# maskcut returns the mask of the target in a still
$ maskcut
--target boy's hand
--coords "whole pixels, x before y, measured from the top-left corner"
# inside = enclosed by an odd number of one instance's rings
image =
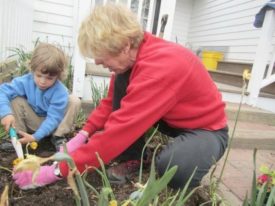
[[[6,116],[1,119],[1,123],[3,126],[5,130],[5,131],[9,131],[10,126],[11,127],[14,127],[15,123],[15,119],[13,115],[10,114]]]
[[[70,153],[76,150],[77,149],[87,141],[88,137],[88,133],[86,131],[82,130],[79,133],[68,142],[66,143],[66,147],[68,151],[68,153]],[[60,152],[63,152],[63,146],[60,147]]]
[[[21,137],[19,140],[20,143],[25,144],[29,143],[30,142],[36,141],[36,140],[33,136],[33,135],[27,133],[22,131],[19,131],[19,134]]]

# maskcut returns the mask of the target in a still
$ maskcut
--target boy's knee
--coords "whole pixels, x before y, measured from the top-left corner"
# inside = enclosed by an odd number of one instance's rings
[[[19,97],[15,97],[15,98],[11,100],[11,104],[13,105],[26,102],[28,101],[24,98],[22,97],[17,96]]]
[[[69,104],[67,105],[72,106],[78,109],[79,111],[81,107],[81,100],[77,97],[73,95],[69,95]]]
[[[26,108],[30,107],[30,106],[26,99],[22,97],[16,97],[12,100],[11,101],[11,106],[14,112],[15,111],[21,111],[22,108]]]

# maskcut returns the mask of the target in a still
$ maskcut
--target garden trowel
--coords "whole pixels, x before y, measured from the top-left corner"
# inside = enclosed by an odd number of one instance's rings
[[[18,141],[18,137],[15,129],[11,127],[9,130],[9,134],[11,139],[12,144],[16,152],[18,158],[23,159],[24,159],[24,155],[22,147],[22,144]]]

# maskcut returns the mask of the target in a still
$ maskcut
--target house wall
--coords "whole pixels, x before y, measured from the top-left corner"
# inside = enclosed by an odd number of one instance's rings
[[[197,0],[194,2],[188,35],[188,41],[192,46],[193,50],[208,48],[213,48],[224,52],[226,61],[239,62],[244,62],[253,63],[258,42],[261,32],[261,28],[254,28],[253,23],[256,15],[265,3],[270,0]],[[275,36],[273,39],[273,45],[275,42]]]
[[[176,42],[182,45],[189,47],[191,46],[188,42],[188,33],[190,22],[191,17],[192,13],[192,0],[177,0],[175,10],[174,19],[172,29],[171,41]]]
[[[40,41],[45,42],[54,43],[60,45],[67,53],[71,54],[73,51],[75,36],[74,30],[76,22],[76,18],[75,12],[77,12],[78,0],[34,0],[34,11],[33,26],[33,30],[32,41],[35,42],[39,38]]]
[[[33,0],[1,0],[0,3],[0,61],[2,61],[11,55],[16,54],[10,50],[18,47],[25,50],[30,50],[32,46],[32,41],[31,43],[32,35],[32,31],[33,9]]]

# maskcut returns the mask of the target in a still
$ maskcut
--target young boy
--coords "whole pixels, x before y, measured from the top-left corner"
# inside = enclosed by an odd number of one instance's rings
[[[80,109],[80,101],[78,98],[68,94],[67,88],[63,85],[61,81],[65,76],[67,63],[66,58],[62,50],[48,43],[40,43],[34,50],[30,63],[30,68],[31,72],[25,75],[15,78],[11,82],[0,85],[0,113],[1,123],[7,132],[10,127],[15,127],[20,137],[19,141],[24,144],[34,141],[39,141],[44,138],[51,135],[51,141],[57,150],[59,150],[59,146],[66,140],[64,135],[70,132],[76,117]]]

